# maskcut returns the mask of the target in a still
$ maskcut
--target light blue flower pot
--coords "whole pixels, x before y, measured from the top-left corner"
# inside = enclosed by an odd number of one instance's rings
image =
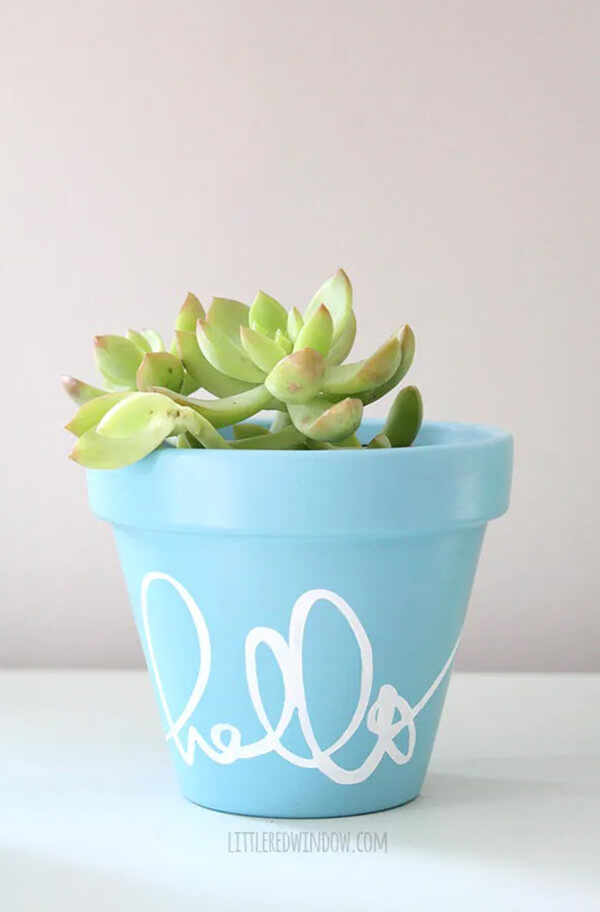
[[[162,448],[141,462],[118,471],[88,471],[90,503],[96,514],[112,523],[137,624],[183,794],[193,802],[222,811],[273,817],[322,817],[371,812],[407,803],[419,794],[430,756],[487,522],[508,508],[513,442],[508,434],[480,426],[428,423],[411,449],[347,451],[203,451]],[[380,427],[367,420],[361,430],[368,440]]]

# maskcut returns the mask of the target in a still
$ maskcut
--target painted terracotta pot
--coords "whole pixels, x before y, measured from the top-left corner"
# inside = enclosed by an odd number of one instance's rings
[[[193,802],[222,811],[274,817],[348,816],[404,804],[419,795],[430,757],[487,522],[508,509],[513,444],[508,434],[482,426],[428,423],[411,449],[319,451],[196,451],[164,447],[137,464],[113,472],[87,471],[93,512],[112,523],[124,573],[181,791]],[[377,423],[364,421],[365,440],[378,431]]]

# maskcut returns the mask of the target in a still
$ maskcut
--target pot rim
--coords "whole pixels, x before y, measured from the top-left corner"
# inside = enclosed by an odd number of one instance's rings
[[[87,470],[90,504],[97,515],[119,526],[199,534],[313,537],[343,536],[394,537],[483,523],[504,513],[508,506],[512,468],[512,436],[491,426],[456,422],[425,422],[414,446],[406,448],[292,451],[258,450],[194,450],[163,446],[139,462],[118,470]],[[365,442],[381,429],[383,420],[367,419],[362,423],[358,438]]]

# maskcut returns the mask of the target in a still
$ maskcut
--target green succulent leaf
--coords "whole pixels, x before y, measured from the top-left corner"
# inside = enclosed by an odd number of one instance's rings
[[[231,448],[236,449],[269,450],[281,450],[302,448],[304,445],[304,435],[291,425],[276,433],[266,432],[268,434],[236,439],[231,445]]]
[[[178,356],[176,333],[179,332],[189,332],[195,334],[198,319],[205,319],[205,314],[203,306],[197,297],[189,291],[185,299],[178,312],[175,323],[175,333],[170,348],[170,354]],[[188,384],[184,383],[187,391]]]
[[[249,326],[249,318],[250,308],[237,300],[215,297],[212,301],[206,316],[206,321],[210,326],[215,327],[223,333],[235,347],[241,348],[240,333],[240,326]]]
[[[201,384],[196,381],[188,371],[184,369],[184,374],[183,381],[181,387],[179,391],[184,395],[189,395],[197,391]]]
[[[163,443],[165,438],[159,427],[154,427],[133,437],[119,438],[111,438],[100,434],[93,428],[85,432],[78,440],[70,455],[71,459],[84,467],[98,469],[117,469],[139,461]]]
[[[308,449],[315,450],[329,450],[352,449],[362,449],[361,444],[356,435],[352,434],[347,438],[335,444],[322,441],[312,440],[307,437],[305,441]]]
[[[135,379],[137,370],[143,358],[143,352],[130,339],[117,335],[104,335],[94,337],[94,351],[96,363],[99,371],[108,383],[121,389],[126,388],[130,389],[135,387]]]
[[[272,396],[265,386],[260,385],[238,395],[211,400],[202,400],[182,395],[166,389],[157,388],[153,391],[169,396],[178,405],[191,408],[209,420],[215,429],[236,424],[252,417],[264,409],[273,408],[273,401]]]
[[[341,364],[349,354],[353,346],[356,335],[357,327],[355,314],[352,310],[350,315],[346,321],[337,339],[332,345],[327,356],[327,362],[333,365]]]
[[[374,448],[372,449],[381,448],[391,448],[391,443],[389,439],[385,433],[381,433],[372,438],[372,439],[367,446],[367,448]]]
[[[252,389],[255,385],[231,378],[214,368],[205,357],[198,344],[196,332],[175,330],[177,352],[182,363],[196,385],[196,389],[201,387],[216,396],[227,397]]]
[[[216,449],[224,449],[229,448],[229,444],[225,440],[212,425],[209,420],[190,407],[184,407],[179,410],[179,416],[178,427],[184,430],[196,440],[203,448]]]
[[[276,334],[277,330],[285,331],[287,327],[287,313],[281,304],[275,299],[262,291],[259,291],[256,296],[251,306],[249,316],[249,326],[253,329],[263,333],[274,339]]]
[[[322,356],[314,349],[305,348],[287,356],[278,363],[269,374],[265,381],[265,385],[275,398],[286,403],[298,403],[307,402],[311,399],[320,391],[326,365]]]
[[[233,427],[233,432],[234,440],[240,440],[262,436],[269,434],[269,430],[262,425],[246,422],[238,424]]]
[[[327,395],[339,395],[346,396],[360,393],[381,385],[394,374],[400,365],[402,354],[400,342],[396,336],[392,336],[369,358],[353,364],[331,366],[327,368],[323,382],[323,392]]]
[[[400,367],[400,372],[399,380],[402,380],[412,365],[414,359],[416,342],[414,333],[412,329],[409,325],[405,325],[397,334],[401,345],[402,353],[402,359]]]
[[[363,407],[362,402],[358,399],[347,398],[338,403],[334,403],[322,397],[318,397],[310,402],[300,405],[288,405],[288,410],[293,423],[297,429],[307,437],[313,440],[335,443],[343,440],[355,433],[359,426],[362,417]]]
[[[395,334],[400,344],[402,354],[399,366],[391,377],[383,384],[365,392],[359,395],[365,405],[369,405],[381,398],[393,389],[406,375],[413,362],[415,350],[415,336],[410,326],[406,325]]]
[[[314,440],[307,437],[305,437],[305,445],[306,449],[310,450],[319,451],[328,451],[341,449],[338,445],[323,441]]]
[[[113,438],[126,438],[160,431],[161,441],[170,435],[173,431],[179,408],[167,397],[153,392],[138,392],[130,395],[114,405],[102,418],[96,428],[97,435]]]
[[[416,338],[408,325],[396,333],[370,357],[355,364],[344,364],[356,336],[356,320],[352,306],[352,287],[344,270],[339,270],[320,287],[302,316],[295,306],[288,314],[278,301],[260,290],[250,307],[230,298],[214,298],[206,314],[198,298],[189,292],[176,317],[175,337],[168,353],[159,334],[151,330],[128,330],[127,337],[115,335],[96,336],[95,359],[108,392],[71,377],[61,378],[66,392],[80,407],[66,427],[79,438],[71,457],[83,465],[99,468],[116,468],[137,461],[162,444],[189,449],[364,449],[356,435],[364,406],[381,398],[402,380],[413,362]],[[383,429],[366,445],[370,449],[411,446],[422,423],[422,401],[417,387],[408,387],[397,394]],[[277,411],[270,429],[247,420],[265,410]],[[202,387],[219,399],[202,399],[189,395]],[[233,441],[226,440],[217,429],[233,427]]]
[[[181,307],[176,318],[175,329],[179,331],[184,331],[195,332],[197,323],[199,319],[205,319],[205,311],[199,299],[189,291]]]
[[[361,443],[356,434],[352,434],[347,438],[339,442],[337,445],[340,448],[353,448],[358,449],[362,447]]]
[[[294,350],[297,351],[306,348],[317,350],[323,357],[326,357],[330,349],[333,337],[333,321],[330,313],[326,306],[323,304],[316,309],[312,315],[304,324],[298,334],[294,344]]]
[[[296,307],[293,307],[290,311],[287,318],[287,334],[292,343],[295,343],[299,333],[304,325],[304,321],[302,316]]]
[[[66,393],[76,405],[81,405],[95,398],[105,395],[106,391],[90,385],[73,377],[67,376],[62,376],[61,382]]]
[[[158,447],[174,430],[178,408],[167,397],[151,393],[131,393],[125,395],[104,414],[97,426],[87,429],[79,438],[70,456],[75,461],[87,467],[102,469],[114,469],[136,462]]]
[[[414,386],[409,386],[402,389],[397,395],[391,407],[382,432],[388,437],[392,447],[409,447],[415,439],[421,426],[423,415],[423,406],[420,391]]]
[[[159,333],[151,329],[143,329],[141,333],[149,343],[152,351],[156,352],[165,351],[165,346],[163,340]]]
[[[178,358],[167,352],[152,352],[145,355],[136,375],[136,383],[138,390],[143,391],[155,386],[166,387],[175,391],[181,390],[184,378],[184,370]]]
[[[337,342],[344,331],[347,324],[351,319],[352,309],[352,286],[345,272],[341,268],[319,288],[309,305],[304,316],[305,324],[312,316],[322,303],[326,306],[333,320],[333,342]]]
[[[270,429],[270,433],[276,433],[282,430],[291,424],[291,420],[287,411],[278,411],[273,418]]]
[[[267,336],[248,327],[240,327],[240,336],[243,348],[247,355],[258,368],[266,373],[272,370],[275,365],[286,356],[286,350],[279,345],[278,343]]]
[[[139,332],[130,328],[127,332],[127,338],[137,346],[144,354],[152,351],[151,345],[147,338]]]
[[[279,329],[275,333],[275,342],[283,348],[286,354],[290,354],[293,350],[293,346],[286,333]]]
[[[197,328],[197,337],[199,346],[206,359],[218,371],[236,379],[252,383],[263,383],[265,373],[252,362],[241,348],[234,344],[227,335],[216,326],[206,321],[198,321]]]
[[[130,391],[109,393],[92,399],[82,405],[74,416],[64,428],[78,437],[79,437],[99,423],[106,413],[122,400],[134,394]]]

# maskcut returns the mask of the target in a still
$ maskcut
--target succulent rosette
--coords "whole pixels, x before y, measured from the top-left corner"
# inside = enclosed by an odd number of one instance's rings
[[[63,377],[64,389],[80,407],[66,428],[78,437],[70,458],[87,467],[109,469],[132,464],[165,443],[187,448],[260,449],[363,449],[356,435],[365,407],[397,387],[413,363],[415,336],[408,325],[395,332],[368,359],[344,364],[353,346],[356,330],[351,284],[344,270],[339,270],[318,289],[303,315],[294,306],[289,312],[275,299],[260,290],[250,306],[233,299],[214,298],[207,312],[194,294],[188,294],[177,316],[173,344],[168,352],[159,334],[151,330],[129,331],[126,336],[106,335],[95,338],[95,360],[105,388],[95,387],[71,377]],[[397,394],[381,433],[367,444],[368,448],[407,447],[413,443],[422,422],[422,399],[416,386],[406,386]],[[266,410],[275,413],[269,426],[248,421]],[[232,426],[232,439],[226,439],[218,430]],[[197,397],[198,390],[210,394],[211,398]]]

